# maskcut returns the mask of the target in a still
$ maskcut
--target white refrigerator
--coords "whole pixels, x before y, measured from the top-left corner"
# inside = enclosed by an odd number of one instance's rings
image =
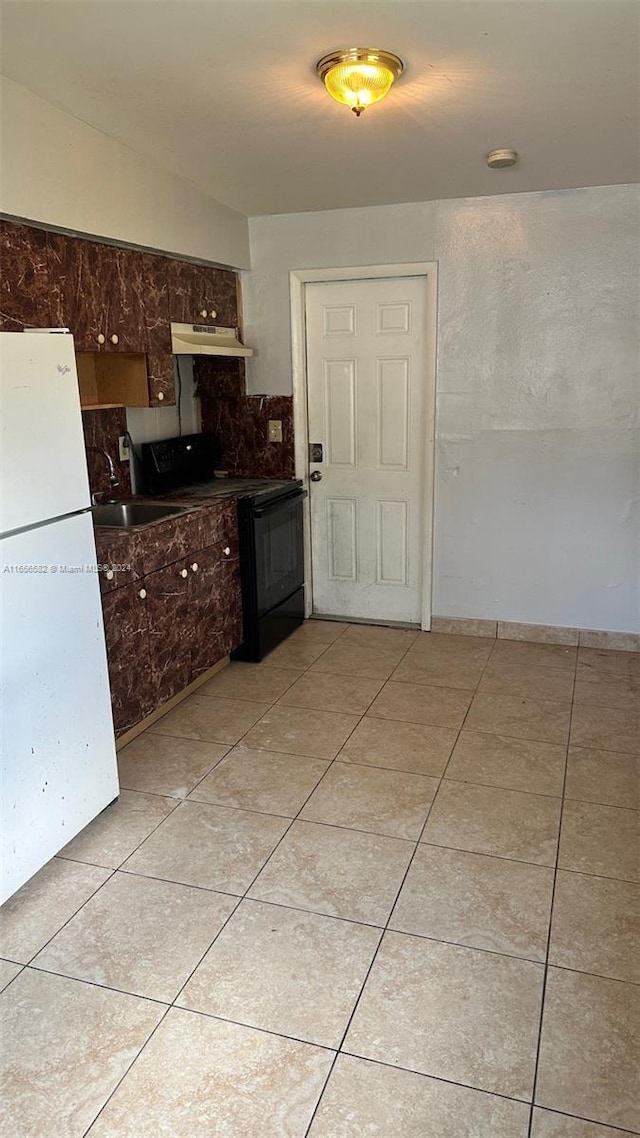
[[[69,334],[0,333],[0,671],[1,725],[0,790],[1,832],[0,903],[8,898],[119,794],[104,635],[73,340]]]

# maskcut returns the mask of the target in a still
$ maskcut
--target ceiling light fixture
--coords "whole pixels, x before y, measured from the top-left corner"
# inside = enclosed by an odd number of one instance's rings
[[[369,48],[336,49],[322,57],[316,65],[316,70],[331,97],[337,101],[347,105],[359,117],[367,107],[385,97],[394,82],[404,71],[403,61],[397,56],[384,50]]]

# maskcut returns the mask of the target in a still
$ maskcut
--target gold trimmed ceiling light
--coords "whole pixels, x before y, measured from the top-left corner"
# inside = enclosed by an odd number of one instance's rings
[[[316,65],[316,70],[331,97],[337,101],[347,105],[359,117],[367,107],[385,97],[394,82],[404,71],[403,61],[396,55],[383,50],[370,48],[350,48],[335,50],[322,57]]]

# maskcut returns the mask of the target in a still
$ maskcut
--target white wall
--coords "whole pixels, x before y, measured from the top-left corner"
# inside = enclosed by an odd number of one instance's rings
[[[176,177],[112,138],[55,107],[10,80],[2,78],[2,165],[0,209],[4,213],[49,225],[241,268],[249,265],[248,218],[200,192],[189,181]]]
[[[288,271],[294,269],[430,260],[439,261],[438,368],[433,612],[437,614],[628,631],[640,631],[640,395],[638,187],[621,186],[250,219],[252,271],[243,277],[246,340],[259,348],[248,368],[250,391],[291,392]]]

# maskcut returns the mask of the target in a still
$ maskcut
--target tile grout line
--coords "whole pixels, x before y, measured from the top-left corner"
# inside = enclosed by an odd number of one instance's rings
[[[454,751],[465,723],[474,698],[478,691],[480,681],[474,690],[468,708],[461,725],[457,732],[455,741],[450,753],[449,758],[446,763],[443,773],[438,782],[438,787],[430,805],[428,813],[420,833],[420,836],[414,844],[415,848],[404,876],[399,889],[396,895],[396,899],[392,908],[388,919],[382,931],[382,934],[380,940],[367,974],[361,988],[361,990],[346,1028],[340,1047],[341,1048],[356,1010],[365,985],[372,966],[375,959],[385,933],[388,929],[389,922],[401,891],[404,885],[407,875],[412,864],[416,852],[420,845],[420,839],[421,839],[428,821],[428,819],[436,799],[438,792],[443,781],[445,781],[446,773],[450,763]],[[309,799],[327,772],[335,762],[339,762],[339,754],[346,745],[348,740],[367,714],[368,709],[358,717],[357,722],[348,737],[342,745],[338,753],[333,759],[329,761],[328,766],[310,792],[295,816],[291,820],[289,825],[269,856],[252,881],[248,888],[242,896],[237,899],[237,903],[214,938],[201,959],[196,966],[197,968],[208,951],[231,919],[244,899],[247,899],[247,894],[275,852],[284,838],[289,832],[294,821],[297,821],[299,815],[304,808]],[[117,872],[126,872],[130,873],[130,871],[122,870],[122,867],[128,859],[134,853],[143,845],[152,834],[156,832],[159,827],[172,815],[179,804],[187,800],[187,797],[179,799],[175,799],[175,804],[170,812],[162,819],[157,824],[152,831],[143,838],[133,851],[131,851],[119,866],[114,869],[111,867],[98,867],[100,868],[112,870],[111,871],[106,879],[90,897],[75,911],[54,935],[55,936],[72,920],[91,899],[97,895],[97,894],[107,882],[113,878]],[[104,1108],[123,1080],[129,1072],[131,1068],[150,1040],[164,1019],[171,1007],[175,1006],[175,1002],[179,997],[181,991],[184,990],[184,983],[178,994],[167,1008],[165,1013],[148,1038],[139,1052],[134,1058],[122,1077],[101,1108],[96,1117],[97,1118]],[[216,768],[223,759],[227,757],[234,747],[240,744],[252,728],[251,726],[240,739],[235,743],[230,745],[224,744],[222,745],[227,746],[227,750],[224,755],[219,758],[207,772],[203,775],[189,792],[190,793]],[[326,644],[319,656],[302,670],[301,674],[304,675],[309,672],[318,659],[320,659],[329,648],[338,643],[348,630],[348,628],[342,630],[332,642]],[[549,965],[548,957],[551,932],[551,925],[553,917],[553,908],[552,906],[550,918],[548,939],[547,956],[547,961],[545,965],[545,985],[546,983],[546,976],[548,971]],[[20,962],[14,962],[23,969],[30,966],[38,953],[42,951],[53,938],[52,936],[38,951],[27,965],[21,965]],[[559,828],[558,843],[558,848],[556,858],[556,866],[554,872],[554,890],[555,888],[555,880],[557,876],[558,868],[560,832]],[[405,658],[407,654],[410,650],[412,645],[416,641],[412,641],[396,665],[396,669]],[[493,645],[482,671],[483,674],[491,659],[495,645]],[[311,1126],[324,1092],[324,1088],[317,1103],[317,1104],[309,1126]],[[567,753],[569,745],[569,739],[565,748],[565,778],[564,782],[566,785]],[[389,683],[392,678],[392,676],[383,682],[378,694],[383,690],[387,683]],[[537,1077],[537,1066],[539,1054],[540,1042],[540,1033],[539,1031],[538,1046],[538,1055],[536,1061],[536,1079]],[[346,920],[346,918],[331,918],[329,914],[320,914],[331,919]],[[574,668],[574,694],[575,696],[576,670]],[[275,700],[270,706],[269,710],[277,704],[280,700]],[[271,904],[272,902],[258,900],[257,903],[266,904]],[[571,702],[571,713],[573,713],[575,698]],[[331,1073],[330,1071],[324,1085],[325,1089]],[[164,797],[171,798],[174,796],[166,795],[159,795],[159,797]],[[542,1010],[544,1008],[544,988],[543,990]],[[369,764],[343,764],[346,765],[359,765],[366,766]],[[562,801],[564,805],[565,796],[564,793],[564,784],[563,787],[563,796]],[[389,769],[392,773],[395,768],[378,768],[381,769]],[[336,827],[342,829],[353,829],[350,827]],[[68,858],[66,859],[62,858],[61,860],[67,860],[74,861],[75,859]],[[94,863],[80,862],[78,864],[92,864]],[[190,979],[196,969],[194,968],[189,978]],[[220,890],[216,890],[212,892],[224,893]],[[132,793],[141,793],[138,791],[129,791]],[[150,999],[150,997],[137,997],[139,998]],[[425,939],[430,939],[437,940],[437,938],[422,938]],[[524,959],[526,958],[516,957],[513,959]],[[152,1001],[160,1004],[163,1001]],[[91,1124],[92,1127],[96,1120],[95,1118]],[[503,953],[499,953],[496,955],[508,955]],[[579,971],[572,969],[566,969],[569,971]],[[81,981],[79,982],[92,983],[89,981]],[[630,809],[625,807],[620,807],[620,809]],[[628,754],[628,752],[621,752],[621,754]],[[229,809],[236,809],[236,807],[229,807]],[[460,947],[467,948],[470,946],[460,946]],[[224,894],[228,896],[235,896],[230,894]],[[600,876],[598,875],[588,875],[585,876]],[[439,685],[431,685],[432,687],[436,687]],[[58,973],[54,973],[54,975],[62,975]],[[377,1062],[373,1060],[366,1060],[372,1062]],[[535,1090],[535,1078],[534,1080],[534,1092]],[[475,951],[486,951],[481,949]],[[298,675],[295,679],[301,678]],[[536,793],[534,792],[525,792],[524,793]],[[541,1023],[542,1021],[542,1011],[541,1012]],[[225,1018],[223,1017],[212,1017],[215,1018]],[[366,833],[371,831],[361,831]],[[381,926],[371,926],[378,928]],[[69,979],[75,979],[77,978],[71,977]],[[121,991],[118,989],[113,989],[116,991]],[[408,773],[417,773],[415,772],[405,772]],[[362,923],[360,922],[350,922],[353,923]],[[444,942],[447,943],[456,943],[454,942]],[[508,1096],[498,1096],[501,1097],[510,1097]],[[432,778],[437,776],[428,776]],[[547,796],[551,798],[556,796]],[[295,906],[291,906],[291,908],[296,908]],[[305,912],[310,910],[301,910]],[[232,1023],[237,1021],[228,1021]],[[260,1031],[265,1029],[256,1029]],[[283,1038],[292,1038],[286,1036]],[[508,860],[516,860],[514,859],[505,859]],[[200,1014],[208,1014],[206,1013],[197,1013]],[[487,1093],[495,1093],[493,1092],[484,1092]],[[374,647],[371,651],[375,651]],[[373,697],[377,699],[377,695]],[[511,788],[503,788],[507,790]],[[263,812],[255,812],[259,814]],[[466,851],[470,853],[474,851]],[[532,962],[536,964],[540,962]],[[124,993],[128,995],[132,993]],[[305,1043],[309,1041],[301,1041]],[[336,1051],[336,1059],[338,1053]],[[449,1080],[441,1080],[446,1082]],[[304,710],[311,710],[309,709],[301,709]],[[464,781],[462,780],[454,780],[457,781]],[[392,836],[390,835],[382,835],[385,836]],[[294,685],[291,683],[290,687]],[[288,908],[288,906],[284,906],[283,907]],[[46,971],[42,969],[39,971]],[[331,1071],[333,1068],[333,1063],[332,1065]],[[532,1112],[533,1110],[533,1103],[532,1105]],[[434,724],[433,726],[439,726]],[[408,839],[402,839],[406,841]],[[293,681],[295,684],[296,680]],[[428,687],[429,685],[424,685]]]
[[[102,1105],[100,1109],[96,1115],[93,1119],[89,1127],[85,1130],[83,1138],[86,1138],[90,1130],[103,1112],[114,1095],[130,1072],[137,1061],[144,1051],[148,1044],[155,1034],[161,1025],[165,1020],[169,1013],[176,1005],[176,1001],[180,996],[186,985],[188,983],[196,969],[200,964],[206,955],[218,938],[225,927],[237,910],[242,901],[245,898],[247,890],[244,895],[238,898],[238,902],[234,907],[231,913],[230,913],[218,932],[209,945],[206,950],[199,959],[197,963],[187,979],[182,985],[174,998],[168,1006],[167,1006],[165,1011],[158,1023],[148,1038],[145,1042],[140,1050],[133,1059],[129,1065],[121,1078],[113,1089],[109,1096]],[[151,835],[147,835],[138,845],[128,856],[130,856],[138,850]],[[290,826],[286,828],[285,834],[289,832]],[[238,742],[238,744],[245,735],[249,732],[245,732],[244,734]],[[124,865],[124,861],[128,860],[128,858],[125,858],[122,864]],[[247,888],[251,888],[253,884],[253,880],[250,886]],[[237,743],[231,745],[233,746],[237,745]],[[177,809],[178,803],[174,809]],[[282,837],[286,836],[283,833]],[[278,845],[281,843],[279,842],[276,844]],[[203,1014],[201,1013],[195,1013],[198,1014]],[[152,833],[156,832],[154,830]],[[258,875],[256,873],[256,878]],[[210,769],[214,769],[213,767]],[[165,819],[161,820],[164,821]],[[162,823],[158,824],[161,825]],[[158,827],[154,828],[157,829]]]
[[[399,898],[412,866],[432,810],[468,714],[473,700],[472,696],[457,733],[452,747],[427,813],[426,817],[415,844],[414,849],[393,901],[378,944],[366,973],[344,1031],[335,1057],[305,1133],[305,1138],[309,1138],[311,1129],[325,1093],[339,1054],[343,1053],[343,1048],[349,1031],[386,934],[389,930],[389,926]],[[490,652],[480,675],[480,681],[491,656]]]
[[[366,973],[356,1000],[350,1017],[347,1023],[347,1027],[343,1034],[328,1071],[320,1093],[311,1116],[307,1127],[305,1131],[305,1135],[308,1135],[313,1123],[327,1086],[330,1079],[333,1071],[345,1037],[350,1023],[357,1006],[365,984],[371,970],[371,968],[375,959],[384,935],[384,929],[383,929],[380,936],[377,947],[374,953],[368,969]],[[378,691],[371,701],[367,708],[358,718],[352,730],[347,737],[343,742],[339,748],[336,754],[330,762],[324,773],[316,786],[321,782],[328,772],[332,767],[336,760],[338,756],[344,748],[364,718],[369,707],[377,697],[384,688],[389,681],[387,678],[382,684]],[[405,659],[406,655],[409,650],[410,644],[409,646],[399,659],[396,667]],[[310,794],[303,804],[298,812],[298,816],[304,808],[304,807],[311,796]],[[275,851],[275,849],[265,863],[260,872],[265,868],[269,861]],[[324,653],[322,653],[315,659],[317,660],[312,663],[316,663],[317,661]],[[389,916],[390,917],[392,911],[394,906],[392,905]],[[347,630],[343,630],[341,635],[342,637]],[[409,864],[410,864],[414,857],[411,857]],[[287,834],[291,828],[290,826],[287,831]],[[305,669],[308,673],[309,668]],[[417,849],[417,842],[415,847]],[[341,639],[339,637],[335,639]],[[410,642],[414,643],[415,641]],[[432,806],[433,799],[431,804]],[[431,809],[431,805],[429,809]],[[415,855],[415,848],[414,853]],[[403,881],[404,883],[404,876]],[[292,823],[293,826],[293,820]],[[394,903],[395,906],[395,900]]]
[[[294,823],[314,792],[317,787],[324,777],[327,772],[333,764],[333,760],[332,759],[326,769],[322,773],[303,801],[294,817],[289,820],[289,824],[269,855],[260,867],[243,893],[238,899],[238,903],[234,908],[232,912],[200,958],[191,972],[180,988],[171,1005],[172,1007],[176,1005],[176,1002],[180,997],[196,970],[198,968],[221,934],[223,930],[236,912],[244,900],[260,900],[258,899],[248,898],[248,893],[253,887],[258,878],[269,862],[274,855],[276,851],[289,833]],[[343,635],[346,630],[345,628],[323,651],[325,651]],[[255,724],[251,726],[238,741],[235,746],[239,745]],[[309,665],[303,674],[307,672],[312,665]],[[271,706],[276,706],[278,699]],[[234,809],[236,808],[230,807],[228,809]],[[359,718],[357,722],[361,722]],[[353,728],[354,731],[357,724]]]
[[[572,721],[573,717],[574,699],[572,699],[570,712],[565,755],[565,763],[561,802],[555,863],[549,914],[549,921],[540,1004],[540,1013],[538,1023],[537,1042],[532,1084],[531,1103],[528,1131],[528,1138],[533,1138],[534,1113],[536,1104],[536,1096],[541,1055],[543,1025],[550,964],[551,942],[557,882],[559,869],[566,786]],[[575,690],[577,671],[577,659],[574,673],[573,692],[575,698]]]

